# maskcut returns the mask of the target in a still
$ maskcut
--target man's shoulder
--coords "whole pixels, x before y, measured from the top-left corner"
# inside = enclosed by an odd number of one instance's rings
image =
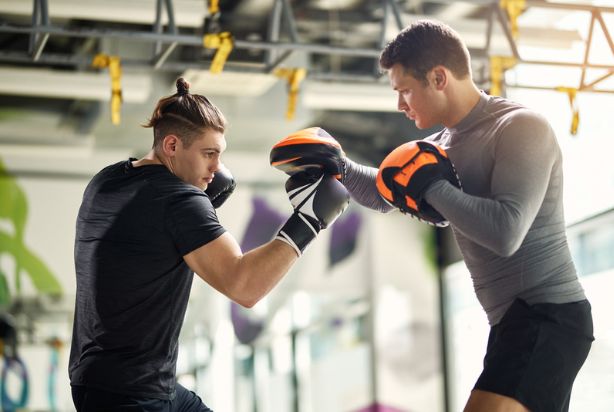
[[[115,173],[118,171],[128,168],[128,166],[129,160],[122,160],[115,163],[110,164],[104,167],[98,171],[95,175],[96,176],[104,176]]]
[[[98,190],[98,188],[109,185],[121,175],[123,169],[127,167],[127,160],[123,160],[106,166],[101,169],[93,175],[88,184],[87,187],[88,190]]]
[[[505,98],[497,96],[490,96],[489,102],[487,110],[494,122],[499,124],[504,127],[514,126],[517,127],[549,127],[549,123],[545,117],[537,111],[518,102]]]
[[[508,115],[512,116],[520,112],[533,111],[521,103],[503,97],[497,96],[489,96],[489,99],[485,109],[485,111],[493,115],[500,117]]]
[[[507,113],[512,116],[529,117],[533,117],[543,119],[545,118],[535,110],[529,107],[522,103],[512,100],[508,98],[497,96],[489,96],[488,106],[488,111],[493,112],[503,112]]]
[[[511,140],[515,144],[525,144],[531,147],[536,151],[539,146],[549,151],[555,152],[554,147],[558,144],[556,138],[553,128],[545,116],[534,110],[519,104],[516,104],[513,109],[500,116],[496,129],[497,131],[496,136],[498,142]]]

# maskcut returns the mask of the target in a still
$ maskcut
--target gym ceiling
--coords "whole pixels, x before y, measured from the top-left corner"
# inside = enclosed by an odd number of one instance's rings
[[[499,95],[511,87],[556,90],[573,105],[577,93],[614,93],[614,29],[614,8],[611,1],[587,1],[476,0],[472,1],[372,0],[87,0],[0,0],[0,152],[3,145],[38,144],[77,144],[93,132],[100,123],[140,122],[158,96],[169,93],[174,79],[181,74],[191,81],[194,91],[233,98],[262,97],[275,85],[283,84],[285,96],[284,112],[271,115],[276,120],[300,116],[302,104],[312,109],[308,122],[328,128],[355,157],[376,165],[395,143],[422,136],[425,132],[412,129],[401,115],[395,113],[395,98],[388,88],[386,76],[378,70],[377,58],[383,45],[402,27],[421,17],[440,19],[458,30],[472,54],[474,79],[479,86]],[[553,83],[552,76],[522,75],[529,69],[565,73],[565,83]]]

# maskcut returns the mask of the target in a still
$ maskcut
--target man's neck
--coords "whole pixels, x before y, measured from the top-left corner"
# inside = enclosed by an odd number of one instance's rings
[[[478,103],[480,99],[480,91],[470,79],[469,79],[458,82],[457,87],[452,90],[448,97],[449,107],[449,115],[447,120],[444,124],[445,127],[452,128],[462,121],[473,109]]]
[[[136,167],[155,164],[164,164],[162,161],[155,152],[156,151],[152,150],[151,151],[141,158],[137,160],[132,162],[133,166]]]

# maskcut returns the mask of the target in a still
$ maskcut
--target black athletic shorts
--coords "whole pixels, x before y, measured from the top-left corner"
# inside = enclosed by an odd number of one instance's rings
[[[587,357],[593,340],[593,327],[590,303],[586,300],[563,304],[542,303],[531,305],[520,299],[516,299],[498,324],[491,328],[483,370],[475,385],[474,389],[492,392],[516,399],[524,405],[532,412],[563,412],[568,411],[571,392],[574,380]]]
[[[195,393],[176,383],[176,397],[172,400],[165,400],[153,398],[148,398],[138,397],[93,389],[82,386],[72,386],[72,396],[77,412],[190,412],[212,412],[201,400]]]

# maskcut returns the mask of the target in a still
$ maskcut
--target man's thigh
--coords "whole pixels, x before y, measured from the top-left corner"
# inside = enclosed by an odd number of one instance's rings
[[[512,398],[494,393],[475,389],[472,391],[468,401],[463,412],[529,412],[529,409],[516,400]]]
[[[534,412],[567,411],[574,380],[589,352],[593,338],[590,305],[587,301],[565,304],[541,304],[529,305],[517,299],[512,305],[499,324],[492,328],[484,363],[484,368],[474,388],[483,392],[494,393],[504,397],[512,398]]]

